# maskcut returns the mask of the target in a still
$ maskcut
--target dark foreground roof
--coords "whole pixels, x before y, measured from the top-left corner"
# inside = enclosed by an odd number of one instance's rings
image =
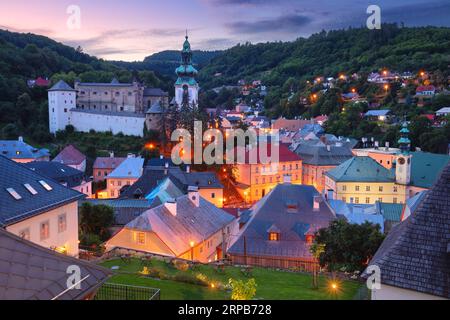
[[[65,187],[57,182],[41,175],[0,155],[0,226],[6,226],[64,205],[80,199],[85,196],[81,193]],[[17,199],[9,193],[7,189],[13,189],[21,199]],[[39,181],[45,182],[52,190],[47,190]],[[36,194],[32,194],[25,185],[29,185]]]
[[[450,186],[450,165],[448,165],[443,172],[439,180],[429,192],[414,214],[405,221],[394,227],[375,255],[370,264],[379,266],[381,270],[381,282],[384,284],[446,298],[450,298]]]
[[[338,146],[334,145],[330,146],[320,145],[314,145],[300,144],[295,151],[303,160],[303,164],[306,164],[318,166],[328,166],[339,165],[350,159],[354,156],[350,148],[343,146]]]
[[[20,238],[0,228],[0,300],[79,300],[94,292],[100,286],[104,283],[111,274],[109,270],[90,263],[60,254]],[[67,284],[68,276],[67,271],[69,266],[78,266],[81,271],[81,279],[86,279],[81,284],[81,290],[67,290]]]

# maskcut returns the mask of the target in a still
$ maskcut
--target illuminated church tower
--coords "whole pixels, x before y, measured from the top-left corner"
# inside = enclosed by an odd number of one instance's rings
[[[401,133],[401,137],[398,142],[401,150],[400,154],[397,155],[396,160],[396,183],[403,185],[408,185],[411,180],[411,160],[412,156],[410,153],[410,148],[411,142],[408,136],[409,135],[409,131],[407,127],[407,123],[405,121],[400,132]]]
[[[189,103],[190,106],[197,107],[198,103],[198,94],[199,88],[196,78],[198,71],[194,67],[192,63],[192,55],[191,46],[188,40],[188,36],[186,33],[186,40],[185,40],[181,54],[182,59],[180,67],[177,68],[176,71],[178,78],[175,84],[175,103],[180,109],[183,104]]]

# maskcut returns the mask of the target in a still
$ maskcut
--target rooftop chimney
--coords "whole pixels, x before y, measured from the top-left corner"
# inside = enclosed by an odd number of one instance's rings
[[[175,199],[171,198],[173,199],[168,199],[164,204],[167,210],[174,216],[178,215],[177,214],[177,203],[176,199]]]
[[[190,174],[191,173],[191,169],[189,165],[187,165],[186,168],[186,173]]]
[[[189,186],[188,189],[188,196],[190,200],[194,205],[196,208],[200,207],[200,198],[199,191],[198,187],[194,186]]]
[[[334,191],[332,189],[328,189],[327,192],[327,200],[329,201],[334,199]]]
[[[135,155],[131,153],[130,152],[127,156],[127,158],[135,158]]]
[[[320,203],[322,202],[322,198],[319,194],[319,196],[314,196],[313,201],[313,211],[320,211]]]
[[[24,140],[22,136],[19,136],[18,140],[19,142],[23,142]]]
[[[114,158],[115,155],[114,152],[110,152],[109,155],[110,153],[110,158]]]
[[[162,155],[160,155],[160,160],[163,160],[164,158],[164,156]]]
[[[385,150],[388,151],[389,151],[390,145],[390,144],[387,140],[385,143]]]
[[[327,146],[327,151],[330,152],[331,152],[331,145],[327,145],[326,148]]]

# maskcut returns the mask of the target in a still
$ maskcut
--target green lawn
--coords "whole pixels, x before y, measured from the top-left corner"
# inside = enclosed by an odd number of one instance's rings
[[[160,261],[152,260],[150,267],[171,276],[183,273],[194,276],[201,274],[207,277],[209,283],[226,284],[230,278],[246,280],[254,278],[257,284],[256,299],[279,300],[320,300],[339,299],[348,300],[353,298],[361,285],[357,282],[343,281],[339,283],[339,293],[332,293],[329,289],[329,280],[324,277],[320,277],[320,287],[317,291],[311,287],[312,275],[271,270],[262,268],[254,268],[250,276],[244,275],[240,268],[234,267],[226,267],[224,271],[218,271],[211,266],[201,265],[187,271],[180,271],[172,266]],[[139,260],[133,260],[127,264],[118,259],[105,262],[100,265],[109,268],[116,266],[121,267],[108,282],[121,284],[152,287],[161,289],[161,299],[166,300],[222,300],[230,298],[230,292],[220,289],[169,280],[162,280],[142,276],[138,273],[144,269]]]

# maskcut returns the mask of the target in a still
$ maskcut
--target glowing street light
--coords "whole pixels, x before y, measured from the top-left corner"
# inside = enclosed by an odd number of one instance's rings
[[[384,88],[387,92],[389,90],[389,86],[390,85],[386,84],[385,83]]]
[[[354,88],[351,89],[352,93],[356,93],[356,89]]]

